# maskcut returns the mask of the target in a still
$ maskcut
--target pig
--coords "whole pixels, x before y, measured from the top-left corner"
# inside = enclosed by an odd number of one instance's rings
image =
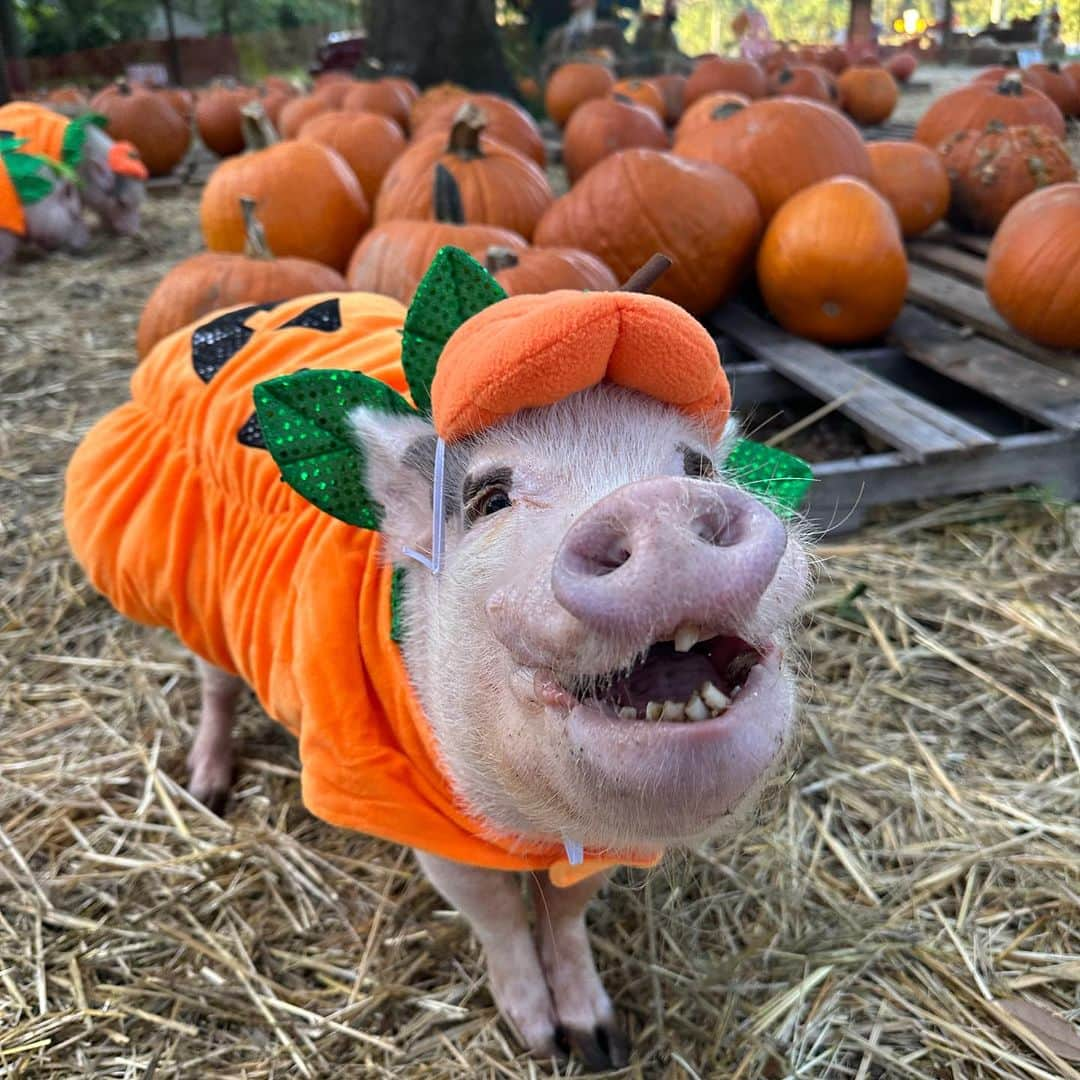
[[[106,229],[119,235],[134,235],[139,231],[141,206],[145,199],[145,183],[142,177],[115,170],[110,163],[110,154],[114,160],[116,143],[100,128],[89,125],[83,158],[78,168],[82,197],[85,205],[96,214]]]

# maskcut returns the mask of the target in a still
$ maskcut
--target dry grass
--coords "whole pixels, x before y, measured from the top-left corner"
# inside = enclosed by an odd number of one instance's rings
[[[6,737],[0,750],[0,1077],[531,1077],[546,1068],[523,1059],[493,1011],[475,941],[419,876],[409,853],[321,824],[300,806],[294,745],[248,707],[237,792],[225,821],[191,803],[180,784],[198,698],[190,664],[169,636],[125,623],[86,585],[67,554],[59,516],[62,468],[84,429],[127,392],[135,312],[162,268],[194,247],[194,202],[189,197],[152,203],[146,244],[113,242],[92,258],[23,263],[0,291],[0,712]],[[734,845],[673,857],[654,875],[623,872],[591,917],[599,961],[636,1046],[632,1077],[1078,1077],[1067,1043],[1037,1033],[995,1002],[1019,997],[1076,1022],[1080,1000],[1080,512],[1016,495],[894,511],[851,542],[831,547],[803,640],[811,671],[802,754],[773,811]]]

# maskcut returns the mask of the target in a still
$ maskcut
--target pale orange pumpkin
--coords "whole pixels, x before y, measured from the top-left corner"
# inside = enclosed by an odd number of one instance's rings
[[[278,116],[277,126],[283,138],[292,139],[297,137],[302,127],[311,119],[325,112],[331,111],[331,107],[325,99],[314,95],[293,97],[281,106]]]
[[[619,95],[637,104],[650,109],[663,119],[665,114],[665,104],[663,96],[652,80],[646,80],[635,78],[629,78],[617,81],[611,91],[612,95]]]
[[[684,88],[684,109],[706,94],[718,91],[736,92],[753,99],[764,98],[768,91],[766,75],[754,61],[713,57],[709,57],[698,62],[688,79]]]
[[[607,68],[597,64],[575,62],[562,65],[552,73],[545,88],[545,108],[552,121],[561,128],[565,126],[574,110],[589,100],[607,96],[615,85],[615,78]]]
[[[107,117],[107,132],[114,140],[132,142],[151,176],[165,176],[172,172],[184,157],[190,144],[191,134],[189,125],[162,95],[131,85],[125,80],[118,80],[114,92],[96,96],[91,104],[92,109]]]
[[[255,97],[255,91],[245,88],[215,87],[199,94],[195,109],[195,123],[201,139],[205,146],[220,157],[241,153],[245,147],[242,108]]]
[[[358,82],[351,86],[343,96],[338,106],[347,110],[363,112],[376,112],[390,117],[406,132],[409,128],[409,120],[412,103],[406,91],[398,85],[380,80],[370,82]]]
[[[509,295],[536,294],[563,289],[598,291],[615,290],[619,283],[612,272],[599,258],[588,252],[571,248],[548,248],[532,247],[516,250],[492,245],[485,253],[483,262]]]
[[[949,179],[939,154],[917,142],[883,140],[870,143],[867,148],[872,168],[871,183],[888,201],[896,214],[905,239],[916,236],[940,221],[949,207],[950,191]]]
[[[440,131],[447,138],[462,104],[470,103],[484,114],[486,121],[485,133],[492,138],[514,148],[537,163],[542,169],[546,164],[546,150],[538,125],[526,111],[514,102],[493,94],[470,94],[456,96],[442,104],[427,110],[422,124],[413,127],[412,136],[415,141]]]
[[[384,115],[343,110],[333,110],[317,114],[300,128],[298,138],[316,141],[336,151],[345,161],[356,176],[363,190],[369,206],[373,206],[383,179],[393,163],[406,150],[407,142],[398,125],[389,117]]]
[[[883,123],[893,112],[899,99],[899,90],[895,79],[885,68],[858,67],[848,68],[838,79],[841,107],[860,124],[870,125]]]
[[[426,121],[431,112],[442,107],[448,102],[462,99],[470,93],[465,87],[449,82],[444,82],[427,88],[413,101],[410,110],[410,130],[414,131],[419,129]]]
[[[668,137],[659,115],[652,109],[635,103],[621,95],[588,101],[575,111],[565,128],[562,151],[564,164],[571,183],[576,183],[588,170],[605,157],[619,150],[637,146],[668,149]]]
[[[792,65],[783,67],[770,76],[768,81],[769,91],[772,96],[795,96],[808,98],[831,104],[830,84],[823,69],[808,65]]]
[[[750,104],[751,99],[742,94],[726,91],[717,91],[702,96],[685,110],[675,130],[675,139],[676,143],[698,128],[707,126],[715,120],[722,119],[735,109],[729,107],[742,107]]]

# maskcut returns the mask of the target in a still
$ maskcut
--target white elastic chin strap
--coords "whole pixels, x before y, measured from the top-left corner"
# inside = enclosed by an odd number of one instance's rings
[[[446,444],[440,437],[435,446],[432,509],[432,553],[430,557],[408,547],[403,548],[404,553],[430,570],[433,575],[438,577],[442,567],[445,543],[445,462]],[[563,842],[567,859],[570,865],[575,866],[581,865],[584,860],[584,852],[582,843],[565,838]]]

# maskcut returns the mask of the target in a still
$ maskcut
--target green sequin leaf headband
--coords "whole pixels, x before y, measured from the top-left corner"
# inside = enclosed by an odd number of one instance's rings
[[[27,206],[35,204],[48,196],[55,188],[58,176],[62,175],[62,170],[55,168],[56,163],[37,155],[24,153],[20,149],[29,140],[2,138],[0,142],[0,160],[10,179],[21,204]]]

